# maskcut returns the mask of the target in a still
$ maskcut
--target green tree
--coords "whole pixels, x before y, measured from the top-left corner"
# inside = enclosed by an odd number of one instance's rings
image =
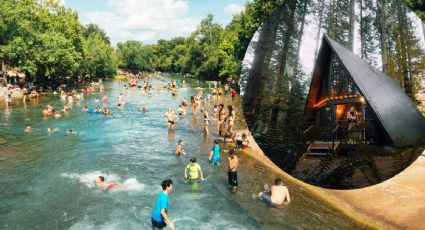
[[[117,68],[117,58],[115,52],[105,40],[100,34],[96,33],[91,33],[83,42],[84,57],[83,66],[83,73],[90,76],[101,77],[111,77],[115,76]]]

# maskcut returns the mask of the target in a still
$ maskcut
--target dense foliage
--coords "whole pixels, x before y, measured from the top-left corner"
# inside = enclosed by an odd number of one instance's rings
[[[110,39],[103,30],[94,24],[84,26],[79,22],[77,13],[59,4],[57,0],[4,0],[0,6],[0,61],[11,68],[17,67],[21,72],[25,73],[28,79],[40,85],[44,84],[48,85],[66,78],[76,80],[78,76],[87,77],[110,77],[114,76],[118,67],[132,72],[157,70],[191,75],[210,80],[214,79],[239,78],[242,60],[253,35],[263,22],[285,0],[261,0],[249,1],[241,14],[235,15],[230,23],[224,27],[214,21],[213,15],[209,15],[203,19],[195,31],[189,37],[179,37],[168,40],[160,40],[155,44],[149,45],[136,41],[128,41],[117,44],[116,50],[111,47]],[[424,2],[419,0],[406,0],[408,4],[424,19]],[[369,50],[365,42],[365,56]],[[369,24],[365,15],[364,22]]]
[[[116,69],[116,56],[104,31],[95,25],[84,26],[79,22],[77,13],[60,5],[57,1],[49,0],[44,1],[30,0],[4,0],[0,6],[0,58],[2,62],[12,68],[16,67],[27,76],[27,80],[31,80],[38,85],[54,85],[66,78],[71,79],[81,76],[110,77],[115,75]]]

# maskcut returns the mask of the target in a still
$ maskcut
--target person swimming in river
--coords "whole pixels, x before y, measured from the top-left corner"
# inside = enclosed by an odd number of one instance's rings
[[[105,189],[109,189],[110,190],[119,188],[119,184],[115,182],[111,181],[109,182],[105,182],[105,178],[103,176],[99,176],[96,180],[96,185],[100,187],[101,188]]]
[[[27,124],[25,127],[24,132],[27,133],[31,133],[32,131],[32,129],[31,125]]]
[[[78,132],[76,132],[72,129],[68,129],[67,132],[67,134],[75,134]]]
[[[70,111],[71,109],[71,108],[70,104],[66,103],[64,106],[63,111],[66,112]]]
[[[186,155],[186,152],[183,150],[184,142],[183,140],[179,140],[178,145],[176,147],[175,152],[177,155],[178,156],[182,155]]]
[[[144,108],[137,110],[140,112],[146,113],[147,111],[146,107],[142,107]]]
[[[288,188],[285,186],[283,186],[283,182],[282,179],[278,178],[274,180],[274,184],[270,189],[270,190],[266,189],[265,191],[259,193],[258,196],[266,202],[275,207],[281,207],[281,206],[289,204],[291,201]]]

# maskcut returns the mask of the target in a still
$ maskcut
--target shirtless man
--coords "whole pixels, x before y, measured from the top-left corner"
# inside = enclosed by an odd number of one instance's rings
[[[260,197],[265,201],[271,204],[272,206],[277,207],[289,204],[291,200],[290,199],[288,188],[285,186],[283,186],[283,181],[279,178],[278,177],[275,181],[275,185],[272,186],[270,190],[265,191],[259,193],[259,197]]]
[[[178,156],[182,155],[186,155],[186,153],[183,149],[184,144],[183,140],[179,140],[178,145],[176,147],[175,152]]]
[[[114,189],[118,188],[120,186],[115,182],[111,181],[109,182],[105,182],[105,178],[103,176],[99,176],[96,180],[96,185],[102,188],[111,190]]]
[[[235,150],[233,149],[232,148],[229,152],[229,159],[228,157],[229,162],[228,177],[228,181],[231,187],[232,191],[232,192],[236,192],[238,184],[237,177],[237,170],[236,172],[238,165],[238,159],[235,153]]]
[[[175,115],[171,108],[169,108],[166,114],[168,121],[168,127],[170,128],[174,128],[175,124]]]

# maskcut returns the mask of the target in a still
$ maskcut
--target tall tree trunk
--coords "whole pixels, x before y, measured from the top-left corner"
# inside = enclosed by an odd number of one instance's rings
[[[337,25],[336,27],[337,22],[335,13],[335,9],[337,4],[337,0],[332,0],[330,8],[331,8],[330,14],[329,27],[329,36],[334,40],[339,41],[336,38],[336,31]]]
[[[349,20],[350,26],[348,42],[349,47],[348,47],[353,53],[354,51],[354,41],[355,23],[355,4],[356,0],[350,0],[350,15]]]
[[[254,53],[255,53],[253,62],[252,67],[249,73],[247,85],[246,90],[244,97],[244,106],[246,110],[252,113],[254,108],[261,89],[258,84],[260,83],[263,73],[265,68],[269,68],[269,66],[266,66],[270,59],[273,49],[273,45],[275,37],[271,37],[270,34],[277,30],[279,21],[275,19],[281,15],[278,9],[262,24],[258,41]]]
[[[380,25],[380,37],[381,43],[382,63],[382,71],[385,73],[387,73],[387,63],[388,47],[387,40],[386,21],[387,13],[386,15],[387,4],[387,0],[378,0],[381,2],[381,6]]]
[[[398,56],[399,60],[399,64],[401,68],[403,76],[403,85],[405,93],[410,97],[412,97],[412,92],[411,83],[409,77],[409,70],[407,58],[407,39],[406,41],[408,31],[406,30],[407,26],[407,21],[404,21],[407,19],[404,14],[404,8],[401,2],[398,2],[397,5],[398,30],[399,48],[398,47],[399,52],[400,52]]]
[[[7,76],[6,78],[7,74],[6,66],[4,62],[5,61],[1,61],[1,67],[2,75],[4,82],[5,85],[7,85]]]
[[[283,92],[282,91],[286,69],[288,59],[288,55],[290,47],[292,44],[292,34],[294,30],[295,18],[295,7],[290,7],[287,14],[286,15],[287,28],[282,38],[283,47],[279,58],[279,70],[277,76],[276,84],[275,85],[274,92],[279,93]]]
[[[412,68],[411,47],[411,37],[410,33],[409,20],[407,16],[407,10],[405,5],[401,3],[401,11],[403,18],[404,24],[406,47],[406,52],[407,60],[405,80],[405,87],[407,95],[411,97],[413,99],[415,99],[415,95],[414,91],[412,75]]]
[[[359,0],[360,10],[360,27],[361,51],[361,58],[365,60],[367,60],[367,55],[365,46],[366,46],[365,42],[366,43],[364,35],[364,28],[363,11],[363,0]]]
[[[320,37],[322,24],[323,16],[324,0],[318,0],[319,8],[319,21],[318,28],[316,36],[317,40],[316,41],[315,53],[315,58],[314,60],[318,59],[317,58],[319,46],[321,39]]]
[[[310,2],[310,0],[304,0],[304,1],[301,14],[299,18],[300,20],[300,28],[298,34],[297,48],[295,54],[295,59],[293,75],[292,74],[291,83],[292,86],[291,91],[291,95],[293,95],[293,93],[292,93],[295,89],[298,81],[299,61],[299,56],[300,50],[302,43],[302,39],[304,32],[305,23],[305,19],[307,12],[308,6]],[[275,106],[272,108],[271,121],[273,122],[277,121],[278,115],[278,108]],[[276,101],[273,102],[274,105],[278,104],[280,102],[281,98],[280,97],[275,99]]]

